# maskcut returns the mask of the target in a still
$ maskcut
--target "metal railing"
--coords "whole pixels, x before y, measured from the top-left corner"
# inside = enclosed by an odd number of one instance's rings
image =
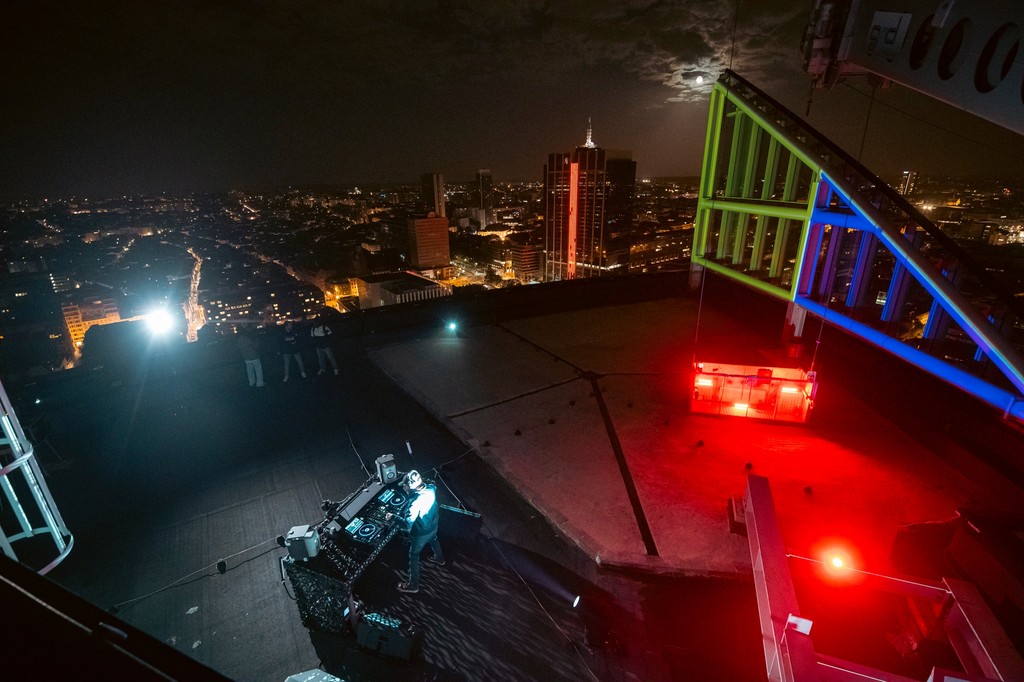
[[[53,547],[40,548],[39,543],[33,543],[33,563],[43,564],[37,573],[46,574],[69,554],[73,546],[73,537],[68,530],[51,495],[35,456],[33,447],[26,437],[9,398],[0,381],[0,427],[3,435],[0,439],[0,486],[6,503],[0,512],[0,545],[5,555],[14,560],[19,560],[14,547],[15,543],[39,536],[50,536]]]

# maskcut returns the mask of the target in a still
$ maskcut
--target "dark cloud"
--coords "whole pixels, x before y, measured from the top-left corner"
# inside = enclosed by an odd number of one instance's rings
[[[766,54],[766,46],[780,44],[780,32],[792,26],[795,12],[766,11],[773,3],[759,2],[733,33],[734,6],[716,0],[630,3],[602,0],[551,2],[341,2],[325,3],[257,2],[202,2],[185,3],[143,3],[35,4],[25,14],[26,28],[17,47],[23,56],[32,51],[49,55],[38,68],[61,70],[91,80],[185,75],[216,80],[239,78],[244,85],[269,78],[273,83],[301,82],[318,77],[329,83],[375,80],[437,84],[443,79],[460,79],[477,74],[497,77],[511,65],[558,74],[571,73],[581,67],[610,63],[646,79],[676,87],[681,73],[700,70],[712,78],[728,64],[735,36],[737,64],[763,65],[778,59]]]
[[[6,99],[0,110],[0,189],[30,191],[211,187],[264,183],[400,180],[434,169],[456,178],[470,176],[476,167],[491,167],[499,179],[537,178],[546,153],[581,143],[587,118],[592,116],[599,145],[632,149],[642,175],[688,174],[699,170],[709,89],[722,70],[730,66],[782,101],[800,109],[808,90],[798,46],[808,8],[804,0],[665,0],[523,0],[293,1],[215,0],[69,3],[39,1],[20,4],[0,27],[0,87]],[[856,128],[852,108],[840,111],[841,128]]]

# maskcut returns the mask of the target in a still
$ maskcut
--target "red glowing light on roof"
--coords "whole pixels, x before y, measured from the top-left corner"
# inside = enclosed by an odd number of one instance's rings
[[[777,367],[764,367],[700,361],[695,361],[692,387],[690,397],[691,412],[725,415],[763,420],[805,423],[812,411],[817,385],[817,374],[799,368]]]

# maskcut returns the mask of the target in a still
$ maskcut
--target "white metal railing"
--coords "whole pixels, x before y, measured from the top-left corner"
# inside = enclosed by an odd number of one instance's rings
[[[53,551],[46,551],[41,561],[33,555],[34,563],[45,563],[37,572],[44,575],[62,561],[70,552],[73,546],[73,537],[68,530],[51,495],[34,454],[33,446],[27,439],[4,387],[0,382],[0,464],[0,488],[6,501],[0,512],[0,549],[11,559],[19,561],[14,545],[18,541],[47,534],[53,541]]]

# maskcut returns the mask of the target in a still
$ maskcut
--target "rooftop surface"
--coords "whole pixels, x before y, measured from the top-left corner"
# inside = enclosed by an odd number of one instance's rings
[[[894,570],[887,560],[898,529],[905,524],[949,519],[958,508],[992,500],[991,483],[980,484],[902,431],[896,423],[849,391],[835,376],[822,371],[818,409],[809,428],[736,418],[686,414],[696,309],[689,300],[673,299],[539,317],[467,330],[460,335],[396,343],[371,351],[372,360],[465,442],[478,447],[479,454],[597,563],[705,576],[748,573],[750,566],[746,539],[729,532],[726,499],[743,495],[748,470],[770,478],[783,534],[792,552],[811,556],[825,532],[858,548],[864,563],[884,572]],[[700,355],[710,365],[741,353],[768,367],[784,361],[771,343],[731,324],[729,319],[706,309]],[[1012,489],[1006,486],[1002,499],[1012,500]]]
[[[748,471],[769,477],[788,550],[810,556],[826,541],[845,541],[869,570],[887,573],[895,532],[906,523],[948,520],[961,505],[1013,510],[1020,493],[1012,466],[989,460],[949,430],[970,422],[978,433],[999,428],[998,419],[941,401],[918,408],[943,390],[837,334],[823,333],[814,362],[822,380],[815,411],[806,428],[687,413],[690,359],[763,365],[782,364],[772,326],[727,299],[710,304],[687,296],[464,325],[453,335],[437,324],[397,333],[350,337],[335,344],[343,372],[283,383],[279,356],[264,355],[268,386],[250,389],[238,350],[223,342],[156,359],[150,369],[128,377],[107,366],[58,387],[25,387],[45,393],[39,411],[18,411],[35,441],[57,503],[77,542],[72,554],[49,577],[127,622],[235,680],[277,680],[319,667],[344,679],[761,679],[764,671],[746,539],[728,532],[727,499],[742,496]],[[280,572],[278,537],[292,526],[319,521],[321,500],[344,498],[365,480],[376,456],[394,452],[400,470],[416,468],[437,480],[442,502],[482,513],[483,529],[476,540],[457,539],[442,529],[449,566],[426,565],[421,593],[403,596],[393,588],[404,576],[404,546],[395,539],[355,588],[368,607],[419,625],[425,633],[421,652],[411,664],[366,654],[353,638],[306,631]],[[584,597],[576,611],[567,602],[575,593]]]

